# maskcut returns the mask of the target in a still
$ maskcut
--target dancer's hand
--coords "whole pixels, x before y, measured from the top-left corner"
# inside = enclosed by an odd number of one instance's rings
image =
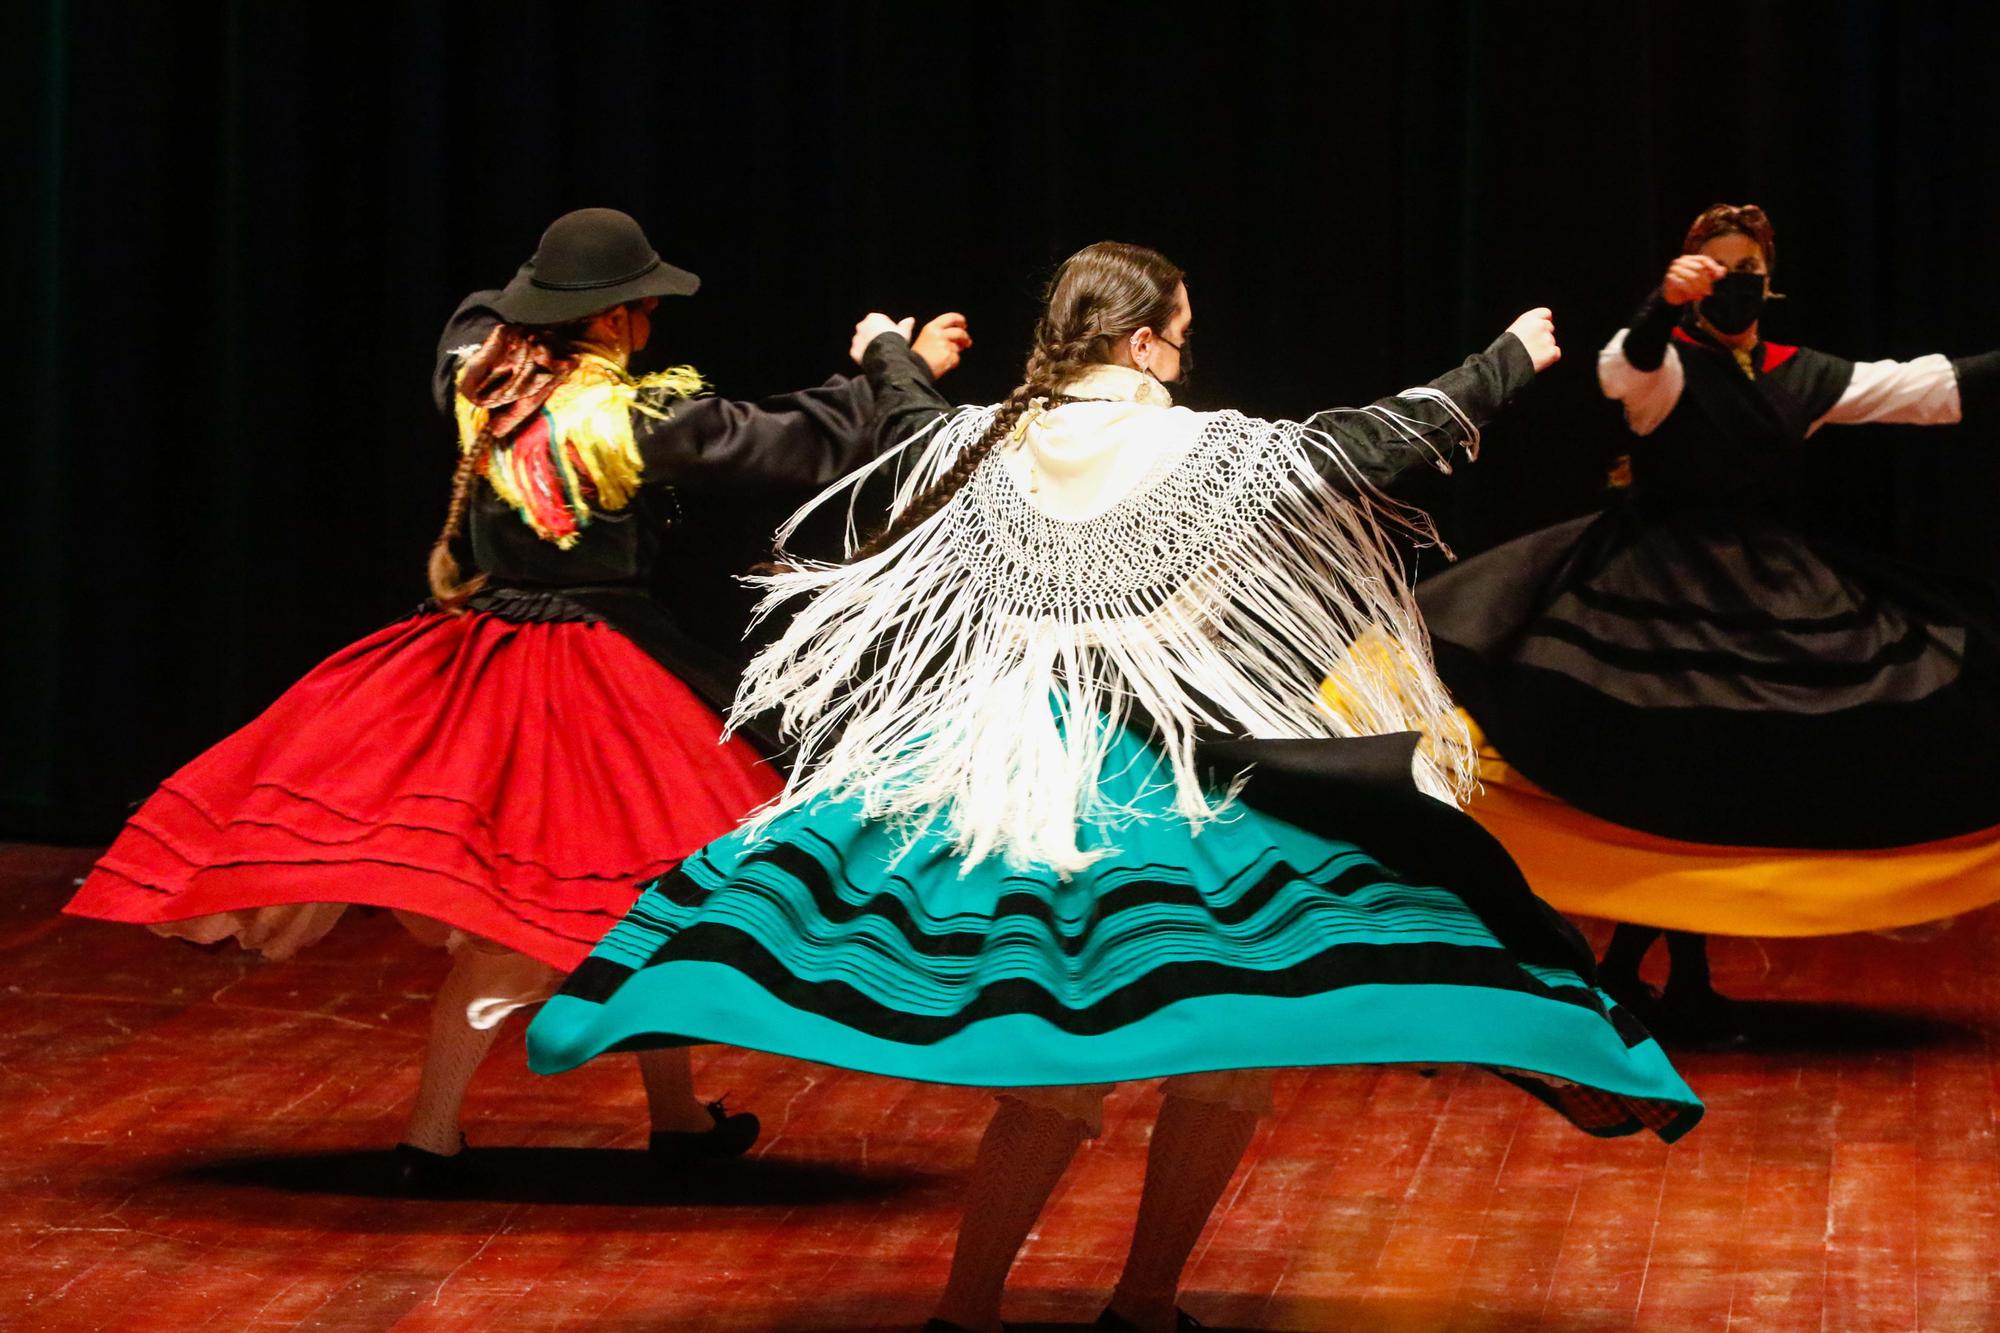
[[[1534,369],[1538,373],[1557,363],[1562,355],[1556,340],[1551,309],[1544,307],[1538,307],[1522,314],[1509,325],[1506,332],[1513,333],[1522,343],[1530,356]]]
[[[1669,304],[1678,306],[1704,298],[1709,294],[1715,282],[1726,275],[1728,270],[1715,259],[1700,253],[1678,256],[1667,268],[1662,287],[1664,298]]]
[[[973,345],[965,315],[955,312],[938,315],[927,323],[912,342],[913,349],[927,364],[934,379],[940,378],[958,365],[963,352]]]
[[[878,312],[871,312],[856,324],[854,334],[850,344],[850,357],[857,365],[861,364],[866,348],[877,337],[884,333],[898,333],[907,341],[912,340],[914,329],[914,317],[898,321]]]

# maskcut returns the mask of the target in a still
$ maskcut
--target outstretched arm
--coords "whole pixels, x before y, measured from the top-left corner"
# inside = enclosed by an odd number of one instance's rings
[[[838,375],[820,386],[746,402],[705,397],[672,404],[665,421],[634,412],[633,434],[644,458],[646,478],[694,490],[745,491],[774,486],[806,488],[828,484],[873,456],[872,393],[865,379]]]
[[[1339,444],[1347,466],[1329,455],[1320,464],[1322,475],[1335,485],[1353,485],[1351,471],[1375,487],[1385,486],[1408,468],[1419,463],[1448,466],[1461,451],[1470,457],[1482,427],[1540,371],[1556,363],[1560,355],[1549,310],[1541,307],[1521,315],[1489,347],[1432,381],[1358,409],[1335,409],[1310,417],[1305,425],[1330,436]]]
[[[857,325],[854,346],[863,348],[864,377],[837,377],[816,388],[750,402],[706,398],[676,405],[665,422],[634,420],[649,475],[689,488],[746,489],[769,485],[823,487],[852,471],[901,438],[886,433],[880,414],[885,406],[907,418],[919,402],[949,407],[934,389],[934,378],[954,367],[971,341],[962,315],[939,316],[909,343],[912,321],[897,322],[872,314]]]
[[[1855,363],[1849,383],[1837,402],[1808,429],[1808,435],[1827,424],[1894,423],[1928,425],[1957,423],[1968,415],[1976,417],[1992,411],[2000,394],[2000,351],[1953,359],[1935,353],[1906,361],[1887,360]]]

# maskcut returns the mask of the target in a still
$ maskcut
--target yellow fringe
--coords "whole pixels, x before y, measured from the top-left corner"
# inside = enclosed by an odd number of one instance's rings
[[[1379,723],[1357,710],[1352,701],[1363,693],[1357,682],[1386,682],[1396,686],[1422,667],[1401,644],[1378,628],[1367,629],[1354,640],[1343,659],[1331,665],[1319,688],[1320,702],[1325,710],[1351,727],[1355,735],[1367,735],[1379,729]],[[1419,750],[1455,779],[1477,780],[1477,773],[1462,773],[1465,762],[1461,748],[1444,740],[1463,736],[1457,716],[1432,717],[1420,732]],[[1412,717],[1422,710],[1406,690],[1396,689]]]
[[[595,509],[613,513],[626,507],[637,492],[644,466],[632,434],[630,412],[637,411],[659,420],[667,419],[671,410],[656,405],[658,399],[692,396],[707,387],[702,375],[687,364],[634,378],[612,359],[586,352],[573,372],[551,393],[542,410],[550,417],[554,454],[565,490],[555,499],[569,508],[579,528],[588,523],[593,506],[583,499],[572,451],[595,493]],[[537,521],[527,497],[535,476],[505,443],[491,450],[484,471],[495,490],[543,538],[566,550],[577,542],[576,533],[556,535]],[[489,413],[457,394],[455,408],[461,453],[473,452]]]

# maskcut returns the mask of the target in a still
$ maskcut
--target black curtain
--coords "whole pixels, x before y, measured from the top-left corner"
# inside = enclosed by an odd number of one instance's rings
[[[1568,356],[1494,432],[1480,466],[1413,487],[1463,553],[1594,505],[1618,423],[1594,389],[1593,354],[1655,280],[1693,214],[1714,200],[1761,202],[1779,223],[1778,284],[1791,295],[1769,334],[1864,358],[1993,346],[1997,10],[1990,3],[1203,5],[630,4],[329,6],[16,0],[0,23],[8,63],[9,460],[0,496],[17,561],[7,583],[3,836],[98,839],[170,769],[251,716],[321,656],[415,606],[453,455],[425,393],[437,328],[463,291],[504,281],[558,212],[603,203],[637,214],[669,258],[704,275],[702,294],[667,311],[657,344],[739,397],[798,386],[840,370],[850,323],[862,312],[967,311],[979,344],[949,391],[988,401],[1013,383],[1041,281],[1064,254],[1105,236],[1155,244],[1188,268],[1201,353],[1191,402],[1281,416],[1374,397],[1439,372],[1533,304],[1554,306]],[[2000,575],[1987,515],[2000,495],[1993,436],[1968,427],[1827,437],[1825,487],[1839,522],[1956,577]]]

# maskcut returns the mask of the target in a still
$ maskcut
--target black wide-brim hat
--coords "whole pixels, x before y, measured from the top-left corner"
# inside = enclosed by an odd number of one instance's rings
[[[509,324],[550,325],[572,323],[628,302],[651,298],[693,294],[701,284],[697,275],[663,262],[635,219],[615,209],[589,208],[566,213],[547,228],[533,257],[523,266],[490,307]]]

